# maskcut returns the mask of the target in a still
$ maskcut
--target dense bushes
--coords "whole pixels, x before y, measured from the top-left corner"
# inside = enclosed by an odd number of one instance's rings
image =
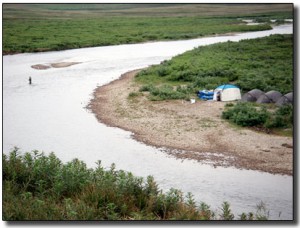
[[[268,128],[283,128],[292,127],[293,123],[293,107],[290,105],[285,105],[278,108],[273,112],[267,110],[265,106],[255,106],[255,104],[249,103],[240,102],[235,105],[226,105],[226,110],[222,114],[222,118],[227,119],[236,124],[242,126],[256,126]]]
[[[220,43],[207,46],[202,46],[175,57],[168,61],[164,61],[159,65],[154,66],[142,71],[137,75],[136,80],[144,85],[151,83],[155,85],[167,84],[172,85],[184,85],[189,88],[188,93],[193,94],[199,90],[204,89],[215,89],[219,84],[229,83],[233,83],[239,86],[243,92],[247,92],[255,88],[264,91],[275,90],[285,94],[293,90],[293,35],[272,35],[267,37],[249,40],[243,40],[239,42],[232,42]]]
[[[222,212],[218,214],[212,211],[208,205],[204,203],[197,205],[190,192],[185,197],[180,190],[172,189],[165,193],[160,190],[152,177],[148,176],[146,180],[121,170],[116,170],[114,165],[111,165],[110,169],[106,170],[101,166],[100,160],[95,169],[89,169],[84,162],[75,159],[68,163],[64,164],[52,153],[47,156],[37,151],[20,155],[17,148],[7,156],[3,154],[2,162],[3,166],[3,220],[158,220],[162,219],[191,220],[200,220],[221,219],[230,220],[234,218],[228,203],[224,202],[222,206]],[[238,219],[267,219],[266,216],[242,213]]]
[[[222,113],[222,118],[227,119],[237,124],[237,125],[246,126],[253,126],[262,125],[266,122],[268,115],[268,114],[265,108],[257,109],[251,105],[247,103],[239,103],[227,110]]]
[[[277,109],[274,114],[270,115],[269,116],[268,120],[266,121],[265,126],[268,128],[277,128],[292,127],[293,125],[293,106],[291,105],[284,105]]]
[[[148,85],[145,85],[140,88],[140,92],[144,92],[146,91],[150,93],[150,100],[155,101],[171,99],[189,99],[189,91],[187,88],[180,86],[178,86],[174,88],[172,86],[168,85],[164,85],[156,87],[151,84],[146,84]]]

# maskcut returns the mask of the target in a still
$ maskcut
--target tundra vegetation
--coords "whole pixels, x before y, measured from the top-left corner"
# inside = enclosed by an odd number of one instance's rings
[[[274,106],[270,105],[258,105],[254,103],[242,103],[240,102],[236,104],[229,103],[225,105],[225,109],[222,114],[222,118],[229,120],[231,122],[244,127],[255,127],[261,130],[266,130],[269,134],[272,130],[275,133],[285,134],[287,136],[292,136],[293,120],[293,106],[289,104],[290,105],[284,105],[278,108],[274,108]]]
[[[170,60],[161,62],[161,64],[152,66],[142,71],[136,76],[135,81],[140,85],[140,92],[147,94],[148,98],[154,101],[174,99],[189,99],[196,96],[197,92],[202,89],[211,90],[222,84],[231,83],[239,86],[242,92],[247,92],[253,89],[259,89],[265,92],[273,90],[279,91],[283,94],[293,91],[293,35],[270,35],[272,36],[257,39],[243,40],[239,42],[232,42],[220,43],[207,46],[202,46],[174,57]],[[254,127],[259,130],[264,130],[271,132],[292,136],[293,118],[293,107],[289,105],[281,108],[277,108],[272,104],[264,104],[260,105],[256,104],[244,103],[246,104],[237,104],[232,108],[227,107],[222,116],[234,123],[241,126]]]
[[[174,57],[170,60],[161,62],[163,63],[150,67],[140,72],[136,77],[136,81],[141,84],[140,91],[149,91],[152,99],[162,100],[167,99],[178,99],[176,95],[181,99],[193,95],[198,91],[204,89],[211,90],[224,83],[233,83],[240,87],[242,92],[247,92],[255,88],[267,92],[271,90],[275,90],[284,94],[293,91],[293,35],[270,35],[272,36],[262,38],[245,40],[238,42],[231,42],[219,43],[207,46],[201,46],[189,51]]]
[[[279,19],[276,23],[280,23],[285,19],[292,18],[292,4],[179,4],[3,4],[3,53],[7,54],[23,52],[33,52],[70,49],[74,48],[135,43],[158,40],[171,40],[186,39],[228,33],[264,30],[271,29],[270,19]],[[267,23],[249,26],[241,20],[249,18]]]
[[[104,168],[99,160],[95,169],[87,168],[85,163],[77,159],[63,164],[52,152],[48,156],[37,151],[29,152],[22,155],[16,147],[9,155],[3,154],[2,160],[3,168],[3,219],[8,221],[17,220],[231,220],[235,219],[244,220],[268,220],[268,212],[263,203],[259,203],[255,213],[242,213],[236,216],[231,211],[229,202],[223,202],[218,211],[214,211],[204,202],[196,203],[192,194],[188,193],[184,195],[182,191],[172,188],[165,193],[160,190],[153,177],[149,176],[145,179],[135,176],[131,173],[116,169],[113,163],[109,169]]]

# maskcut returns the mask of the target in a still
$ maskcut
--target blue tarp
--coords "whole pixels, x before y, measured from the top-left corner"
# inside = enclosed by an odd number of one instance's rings
[[[214,92],[212,91],[203,90],[198,92],[198,97],[203,100],[212,100],[213,98]]]

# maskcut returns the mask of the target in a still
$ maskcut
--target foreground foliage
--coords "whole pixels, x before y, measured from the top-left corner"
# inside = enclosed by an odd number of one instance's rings
[[[223,202],[220,214],[212,211],[208,205],[202,202],[199,206],[195,201],[190,193],[184,195],[180,190],[172,189],[165,193],[160,190],[152,177],[148,176],[146,180],[121,170],[116,170],[114,164],[106,171],[98,161],[96,169],[89,169],[84,162],[76,159],[64,164],[52,153],[47,156],[37,151],[20,155],[17,147],[8,156],[3,155],[3,220],[10,220],[175,220],[213,220],[217,219],[230,220],[235,218],[231,211],[229,203]],[[247,220],[260,219],[267,219],[267,214],[264,206],[258,208],[257,213],[242,213],[237,219]]]

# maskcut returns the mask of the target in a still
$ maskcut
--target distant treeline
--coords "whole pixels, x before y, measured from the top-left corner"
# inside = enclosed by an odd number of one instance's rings
[[[235,4],[231,5],[225,4],[133,4],[3,4],[3,54],[26,52],[37,52],[55,50],[61,50],[86,47],[135,43],[158,40],[173,40],[186,39],[235,32],[257,31],[271,29],[270,20],[276,18],[280,24],[285,19],[293,18],[292,4]],[[251,18],[266,23],[257,25],[248,26],[241,19],[247,19]]]

